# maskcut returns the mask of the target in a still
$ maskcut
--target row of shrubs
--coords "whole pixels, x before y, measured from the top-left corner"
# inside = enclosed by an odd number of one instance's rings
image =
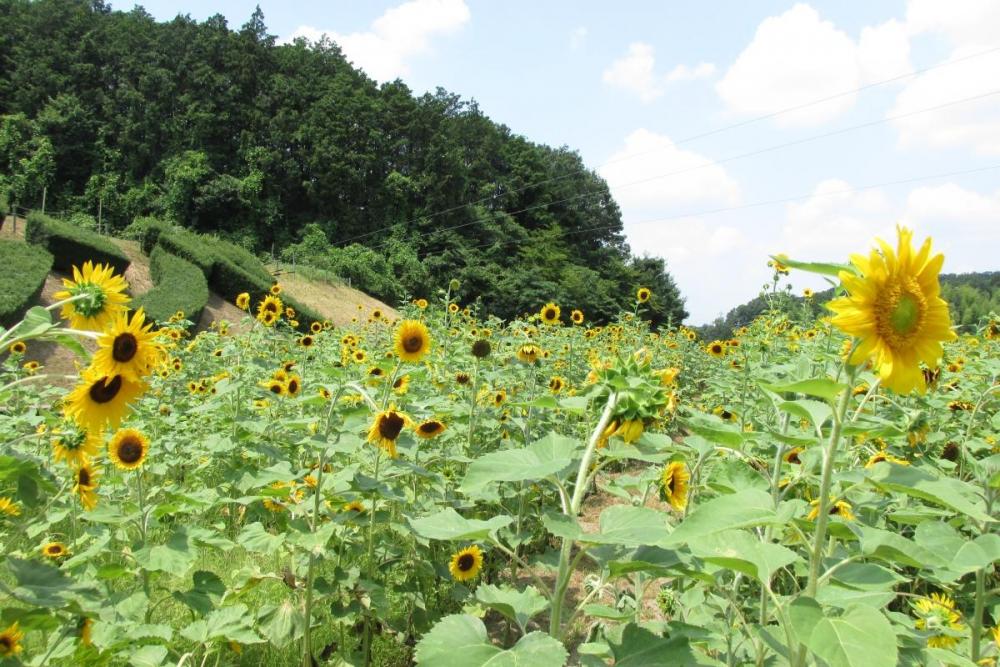
[[[53,255],[42,247],[30,245],[18,240],[0,239],[0,317],[0,326],[9,327],[18,321],[30,305],[37,302],[48,274],[52,268],[54,260]]]
[[[236,295],[247,291],[255,300],[268,291],[274,282],[273,277],[261,261],[252,253],[231,243],[211,236],[201,235],[154,218],[138,218],[129,228],[128,233],[138,239],[144,252],[151,254],[159,247],[188,262],[200,270],[211,289],[230,302],[235,302]],[[313,322],[324,320],[319,313],[283,294],[282,299],[285,304],[294,308],[300,325],[307,327]]]
[[[108,239],[94,231],[35,212],[28,215],[25,230],[25,239],[28,243],[41,246],[48,250],[54,258],[54,269],[69,273],[73,266],[80,266],[87,261],[112,265],[118,273],[124,273],[130,264],[130,260],[124,252]]]
[[[192,263],[169,252],[161,246],[156,246],[150,256],[150,273],[155,286],[150,290],[134,299],[133,304],[135,308],[143,307],[148,318],[161,322],[166,321],[177,312],[182,312],[187,320],[198,322],[209,298],[209,290],[204,274]]]

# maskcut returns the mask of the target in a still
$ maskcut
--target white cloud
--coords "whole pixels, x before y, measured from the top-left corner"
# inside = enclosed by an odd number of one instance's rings
[[[913,36],[932,34],[944,36],[954,47],[949,60],[968,59],[943,67],[933,69],[912,79],[899,94],[889,115],[896,116],[979,95],[996,90],[996,73],[1000,68],[1000,52],[968,58],[1000,44],[1000,3],[993,0],[956,0],[946,3],[911,0],[907,10],[907,28]],[[904,148],[926,147],[936,149],[968,148],[980,154],[1000,155],[1000,94],[973,101],[961,103],[938,110],[912,115],[892,121],[898,132],[899,145]]]
[[[718,68],[712,63],[703,62],[693,67],[682,64],[677,65],[666,76],[666,81],[671,82],[688,81],[713,77]]]
[[[641,128],[626,136],[623,149],[613,154],[599,170],[601,176],[607,180],[615,199],[631,219],[667,214],[676,207],[696,203],[717,203],[729,206],[740,199],[740,188],[723,167],[697,153],[678,148],[669,137]]]
[[[301,36],[311,41],[318,41],[325,35],[340,46],[347,58],[373,78],[380,81],[387,81],[409,73],[409,59],[430,50],[430,40],[433,36],[454,33],[470,20],[470,10],[463,0],[411,0],[387,10],[375,20],[368,31],[342,34],[309,26],[301,26],[281,41],[286,44]]]
[[[629,45],[628,53],[623,57],[616,60],[603,72],[602,79],[606,84],[628,90],[638,95],[641,101],[649,103],[663,94],[663,88],[654,73],[655,63],[654,50],[651,45],[640,42],[635,42]]]
[[[859,243],[863,244],[878,235],[892,231],[895,217],[898,213],[891,205],[886,195],[878,189],[851,192],[852,184],[840,179],[826,179],[818,184],[810,198],[800,203],[791,203],[786,206],[786,222],[782,230],[782,235],[772,253],[784,252],[792,257],[821,261],[843,261],[852,253],[860,251]]]
[[[588,29],[582,25],[573,30],[570,37],[570,48],[575,51],[584,48],[588,34]]]
[[[717,92],[731,109],[740,113],[758,115],[767,114],[849,91],[869,82],[897,75],[910,70],[908,32],[901,23],[893,21],[863,30],[857,42],[830,22],[822,19],[816,10],[805,4],[797,4],[783,14],[766,18],[758,27],[753,39],[716,85]],[[815,125],[829,121],[852,107],[857,94],[850,94],[778,116],[777,123],[789,125]]]

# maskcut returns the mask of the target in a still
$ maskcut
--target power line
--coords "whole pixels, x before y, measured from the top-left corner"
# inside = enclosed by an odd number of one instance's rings
[[[794,140],[717,160],[614,186],[617,190],[647,183],[653,181],[764,154],[789,147],[796,146],[901,119],[1000,94],[1000,89],[924,108],[826,132],[821,134]],[[609,194],[609,191],[600,190],[596,192],[583,193],[550,202],[530,206],[511,212],[500,212],[512,216],[581,199]],[[430,231],[421,235],[425,237],[492,221],[494,217],[476,219]],[[370,247],[376,250],[389,244],[388,240]]]
[[[1000,46],[964,56],[939,62],[924,68],[878,81],[811,101],[788,107],[766,114],[683,138],[671,143],[675,146],[680,145],[777,117],[850,95],[915,76],[940,68],[966,61],[1000,51]],[[333,245],[341,245],[378,234],[393,227],[407,225],[420,220],[427,220],[471,206],[490,201],[496,196],[488,196],[404,221],[387,225],[377,229],[334,242]],[[570,178],[614,164],[657,152],[661,148],[657,148],[626,155],[599,165],[592,170],[584,168],[569,173],[537,181],[503,193],[503,195],[517,194],[536,187]]]

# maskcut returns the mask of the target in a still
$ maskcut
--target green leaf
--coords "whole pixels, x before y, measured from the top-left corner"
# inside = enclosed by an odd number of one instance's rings
[[[744,435],[737,427],[729,425],[716,418],[711,418],[706,415],[694,414],[684,420],[684,425],[697,434],[712,442],[736,448],[740,447],[744,440]]]
[[[977,497],[975,488],[967,483],[953,477],[943,477],[929,471],[912,466],[901,466],[883,462],[873,467],[867,474],[868,479],[881,490],[898,492],[936,504],[966,515],[978,521],[993,521],[992,517],[987,514],[982,500]]]
[[[614,658],[614,667],[671,667],[683,665],[696,665],[701,664],[691,649],[687,637],[663,638],[641,627],[631,623],[624,628],[620,643],[609,642]]]
[[[191,641],[198,643],[205,643],[211,641],[234,641],[244,644],[260,643],[261,641],[252,628],[247,606],[240,603],[215,610],[204,619],[196,621],[181,630],[180,634]]]
[[[776,406],[781,410],[787,412],[792,415],[808,420],[819,433],[823,424],[831,417],[833,412],[831,407],[826,403],[821,402],[809,399],[801,399],[792,401],[785,401]]]
[[[852,265],[848,264],[813,262],[805,262],[795,261],[785,257],[777,258],[773,256],[771,258],[790,268],[823,275],[838,277],[841,271],[846,271],[854,274],[855,270]]]
[[[741,572],[762,582],[768,582],[776,571],[794,562],[798,557],[794,552],[778,544],[763,542],[757,537],[743,530],[731,530],[704,536],[688,543],[695,556],[719,566]]]
[[[613,579],[635,572],[648,572],[660,577],[676,576],[677,570],[686,564],[687,560],[680,552],[652,546],[641,546],[629,555],[627,559],[608,562],[609,577]]]
[[[777,519],[773,506],[773,500],[767,492],[756,489],[747,489],[736,493],[717,497],[696,507],[694,511],[678,525],[661,546],[670,546],[728,530],[772,523]]]
[[[476,597],[478,601],[500,613],[510,620],[516,622],[522,632],[526,634],[526,625],[531,618],[547,609],[549,604],[546,598],[533,586],[527,586],[522,592],[506,585],[499,587],[491,584],[479,585],[476,591]]]
[[[862,591],[883,591],[892,590],[896,585],[909,580],[892,571],[873,563],[863,563],[853,562],[838,567],[831,576],[832,580],[841,586]]]
[[[484,624],[478,619],[469,615],[462,614],[445,616],[416,645],[416,664],[428,667],[447,665],[451,667],[557,667],[565,665],[568,655],[562,644],[547,634],[540,632],[533,632],[522,637],[512,648],[505,650],[494,645],[490,641]]]
[[[637,546],[656,543],[669,537],[665,513],[651,508],[626,505],[611,505],[602,512],[599,520],[600,534],[584,534],[579,537],[579,541],[607,544],[616,544],[628,546]]]
[[[303,613],[293,602],[285,600],[282,604],[263,608],[259,616],[259,628],[264,637],[277,648],[281,649],[302,635],[305,627],[305,618]]]
[[[898,655],[895,634],[889,620],[879,611],[867,606],[856,606],[847,610],[840,616],[824,615],[816,624],[805,643],[813,653],[831,667],[896,667]]]
[[[188,591],[174,591],[172,595],[176,599],[180,601],[202,616],[208,614],[221,600],[226,591],[226,587],[223,581],[213,572],[202,570],[194,572],[193,579],[193,587]]]
[[[185,576],[197,557],[197,550],[192,548],[185,528],[181,527],[172,534],[165,544],[141,550],[137,553],[137,561],[144,570],[151,571],[162,571],[178,577]]]
[[[919,544],[896,533],[859,524],[854,528],[859,535],[862,554],[892,563],[918,568],[930,566],[944,565],[946,563],[938,555]]]
[[[59,607],[65,603],[65,595],[69,592],[71,585],[70,579],[58,569],[52,566],[41,562],[24,560],[12,556],[7,559],[8,566],[16,581],[16,586],[13,590],[14,597],[30,604],[45,607]]]
[[[832,401],[839,393],[848,387],[825,377],[802,380],[786,383],[767,383],[761,382],[760,386],[769,391],[779,394],[791,392],[812,396]]]
[[[237,540],[239,544],[249,551],[257,553],[268,554],[272,554],[277,553],[284,543],[284,534],[274,535],[266,531],[260,522],[256,522],[246,526],[241,532]]]
[[[167,648],[160,645],[146,645],[137,649],[129,655],[129,664],[135,667],[159,667],[164,664],[168,654]]]
[[[497,531],[513,522],[513,518],[505,515],[496,516],[486,521],[471,519],[466,519],[460,515],[452,508],[448,508],[436,514],[419,519],[408,519],[410,526],[414,532],[422,537],[430,539],[454,541],[473,541],[486,540]]]
[[[460,488],[464,493],[475,494],[491,483],[504,481],[509,482],[540,480],[569,468],[580,447],[579,443],[574,439],[552,433],[524,448],[504,450],[489,453],[473,461],[470,465]]]

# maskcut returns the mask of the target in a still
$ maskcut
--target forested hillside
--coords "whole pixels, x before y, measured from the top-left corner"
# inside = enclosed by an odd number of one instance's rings
[[[121,13],[100,0],[0,0],[0,187],[11,204],[37,207],[47,186],[47,210],[101,215],[117,231],[139,216],[156,215],[200,232],[213,232],[260,253],[274,250],[340,273],[389,303],[424,295],[458,277],[463,301],[481,298],[485,310],[507,318],[552,300],[584,309],[589,319],[606,319],[632,303],[636,286],[652,288],[649,316],[655,321],[684,319],[683,304],[662,260],[634,257],[623,238],[620,212],[602,179],[586,168],[574,150],[535,144],[486,117],[474,103],[445,90],[418,96],[399,80],[379,85],[352,66],[334,43],[277,45],[259,10],[235,31],[219,15],[200,23],[184,16],[161,24],[140,8]]]

